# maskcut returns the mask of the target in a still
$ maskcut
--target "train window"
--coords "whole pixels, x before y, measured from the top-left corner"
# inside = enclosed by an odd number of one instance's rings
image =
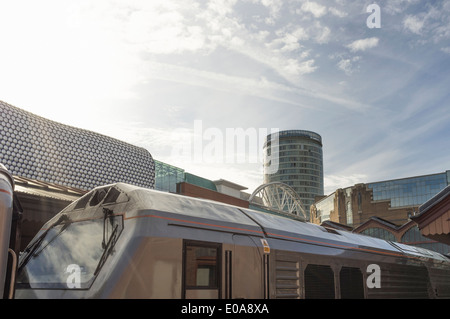
[[[77,209],[84,208],[89,201],[92,195],[91,193],[88,193],[78,200],[74,209]]]
[[[95,206],[97,205],[103,200],[107,193],[107,190],[104,188],[103,188],[96,191],[95,192],[91,200],[90,201],[89,205],[91,206]]]
[[[341,299],[364,299],[364,284],[362,272],[359,268],[347,267],[342,267],[340,274],[340,283]]]
[[[17,285],[22,288],[45,289],[87,289],[91,285],[108,256],[112,251],[115,242],[120,235],[123,225],[122,216],[109,217],[109,221],[105,224],[103,219],[97,219],[58,223],[48,229],[25,251],[22,263],[19,268],[17,276]]]
[[[305,299],[335,299],[334,275],[333,271],[330,266],[325,265],[321,265],[309,264],[306,268],[304,272],[305,294]]]
[[[121,192],[114,187],[111,187],[106,196],[103,203],[105,204],[109,203],[113,203],[116,202],[118,197],[119,197],[120,193]]]
[[[184,266],[185,284],[185,289],[218,289],[219,285],[219,260],[220,246],[216,244],[193,242],[186,242],[185,245]]]

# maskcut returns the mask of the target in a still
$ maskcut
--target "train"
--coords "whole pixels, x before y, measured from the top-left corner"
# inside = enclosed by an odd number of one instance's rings
[[[14,287],[14,298],[88,298],[216,299],[301,299],[424,298],[450,298],[450,259],[442,254],[421,248],[321,226],[297,219],[251,209],[139,187],[123,183],[117,183],[96,188],[69,205],[45,224],[20,256]]]
[[[11,247],[10,245],[13,225],[14,207],[14,179],[5,166],[0,163],[0,299],[5,298],[11,298],[14,293],[13,285],[11,282],[11,278],[15,276],[15,271],[17,263],[17,255]],[[13,264],[9,261],[14,260]]]

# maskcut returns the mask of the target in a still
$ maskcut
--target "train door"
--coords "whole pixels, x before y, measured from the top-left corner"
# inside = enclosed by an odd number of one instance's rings
[[[233,234],[233,245],[227,245],[224,254],[224,298],[229,299],[238,299],[249,298],[260,299],[266,297],[267,285],[266,277],[267,269],[266,259],[264,255],[262,246],[259,238],[254,238],[250,236]]]

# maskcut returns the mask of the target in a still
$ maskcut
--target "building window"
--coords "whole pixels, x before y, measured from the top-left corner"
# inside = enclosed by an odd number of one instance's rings
[[[358,192],[357,196],[358,208],[358,212],[362,212],[362,197],[361,192]]]
[[[394,234],[382,228],[376,227],[371,227],[373,228],[368,228],[361,232],[361,234],[367,235],[369,236],[378,238],[394,242],[398,242],[397,241]]]
[[[432,197],[448,185],[447,183],[446,172],[438,174],[408,178],[368,184],[368,188],[373,190],[373,201],[386,200],[391,200],[391,207],[419,206]]]
[[[176,193],[176,184],[180,182],[185,182],[185,174],[184,170],[168,164],[155,160],[155,189],[172,193]]]
[[[346,190],[345,188],[345,194],[344,192],[346,203],[346,219],[347,225],[353,225],[353,219],[352,202],[351,204],[352,198],[352,192],[351,188],[347,188]]]
[[[423,236],[417,226],[415,226],[410,229],[402,236],[401,241],[403,243],[435,251],[445,255],[450,253],[450,245],[448,245],[431,240]]]

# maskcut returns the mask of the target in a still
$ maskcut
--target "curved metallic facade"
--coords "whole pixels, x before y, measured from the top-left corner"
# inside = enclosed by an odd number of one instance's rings
[[[301,130],[288,130],[275,133],[277,136],[268,135],[264,144],[264,155],[266,158],[265,163],[271,159],[278,158],[278,171],[272,174],[268,174],[264,166],[264,183],[277,182],[282,182],[292,187],[300,197],[305,208],[309,219],[309,208],[314,202],[315,196],[322,196],[324,192],[323,157],[322,146],[322,139],[320,135],[311,131]],[[272,141],[276,139],[278,136],[278,141],[277,146],[272,148]]]
[[[146,188],[154,188],[155,180],[155,165],[151,154],[145,149],[93,132],[61,124],[35,115],[0,101],[0,160],[12,174],[52,183],[89,190],[98,186],[119,182],[123,182]]]

